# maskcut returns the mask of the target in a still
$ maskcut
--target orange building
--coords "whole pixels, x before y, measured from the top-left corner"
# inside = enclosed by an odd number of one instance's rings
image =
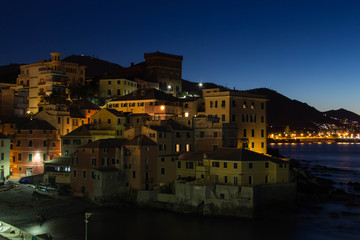
[[[60,140],[58,140],[56,129],[47,122],[46,121],[34,119],[26,123],[17,126],[14,134],[13,143],[13,150],[12,159],[10,166],[13,177],[20,177],[39,174],[43,173],[44,169],[44,165],[43,162],[60,156]]]

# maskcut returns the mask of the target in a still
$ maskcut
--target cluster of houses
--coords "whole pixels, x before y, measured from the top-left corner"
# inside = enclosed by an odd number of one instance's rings
[[[43,183],[57,187],[70,186],[73,195],[99,199],[128,189],[174,193],[177,181],[198,185],[251,186],[289,183],[289,165],[286,160],[272,157],[267,154],[266,113],[266,97],[222,88],[202,89],[200,96],[182,94],[181,69],[182,57],[157,52],[144,54],[145,62],[120,70],[121,77],[100,79],[98,96],[104,99],[106,103],[101,107],[86,99],[70,99],[68,86],[72,83],[85,84],[87,80],[85,75],[86,67],[61,61],[59,53],[51,53],[52,60],[21,66],[21,71],[14,86],[0,83],[0,178],[17,178],[34,175],[43,174]],[[66,96],[66,101],[59,102],[53,101],[48,97],[54,94]],[[12,94],[12,100],[4,104],[6,94]]]

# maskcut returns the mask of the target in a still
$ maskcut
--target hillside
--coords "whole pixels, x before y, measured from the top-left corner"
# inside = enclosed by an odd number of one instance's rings
[[[268,97],[269,101],[267,105],[267,109],[268,123],[269,127],[275,130],[279,129],[283,129],[288,126],[292,129],[309,129],[316,128],[316,124],[333,123],[338,124],[339,122],[323,115],[323,113],[305,103],[296,100],[292,100],[287,97],[276,92],[276,91],[265,88],[261,88],[257,89],[249,90],[247,92],[255,94],[259,94],[264,95]]]
[[[341,120],[346,120],[355,121],[359,123],[360,123],[360,117],[359,115],[345,109],[342,108],[337,110],[332,110],[324,112],[322,113],[326,116],[331,118],[335,118]]]
[[[65,58],[61,61],[67,62],[71,62],[76,63],[87,66],[86,71],[86,77],[89,78],[93,78],[110,77],[114,76],[118,70],[122,68],[120,65],[106,61],[94,57],[88,56],[76,55],[72,55],[70,56]]]
[[[16,83],[16,81],[17,77],[20,72],[20,65],[23,65],[21,64],[11,64],[4,66],[0,66],[0,82],[7,83]]]

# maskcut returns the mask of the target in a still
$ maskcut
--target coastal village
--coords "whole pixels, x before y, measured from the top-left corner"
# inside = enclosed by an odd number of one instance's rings
[[[291,179],[288,159],[271,156],[267,151],[266,108],[268,99],[264,96],[223,88],[206,88],[199,82],[195,92],[184,92],[182,88],[182,56],[159,52],[144,53],[144,61],[123,69],[116,74],[99,79],[94,99],[81,96],[95,80],[86,78],[87,67],[71,62],[61,61],[61,53],[51,53],[51,59],[21,66],[16,84],[0,83],[0,184],[12,180],[38,185],[42,193],[55,197],[66,195],[88,199],[98,204],[103,204],[124,199],[131,200],[142,206],[164,206],[182,211],[195,211],[204,215],[226,215],[253,218],[256,214],[256,210],[272,204],[290,204],[294,202],[297,185]],[[76,89],[81,94],[74,94]]]

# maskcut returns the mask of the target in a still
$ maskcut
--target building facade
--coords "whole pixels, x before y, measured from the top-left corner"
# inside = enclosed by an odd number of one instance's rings
[[[0,132],[0,182],[2,182],[9,177],[10,177],[10,138]]]
[[[48,97],[52,94],[66,96],[68,93],[68,86],[72,84],[85,84],[85,66],[81,66],[75,63],[63,62],[61,60],[61,53],[51,53],[51,61],[42,60],[36,63],[20,66],[20,73],[17,79],[17,90],[24,90],[28,92],[29,102],[29,106],[28,110],[30,114],[34,114],[39,111],[38,104],[42,102],[46,102],[46,97]]]

